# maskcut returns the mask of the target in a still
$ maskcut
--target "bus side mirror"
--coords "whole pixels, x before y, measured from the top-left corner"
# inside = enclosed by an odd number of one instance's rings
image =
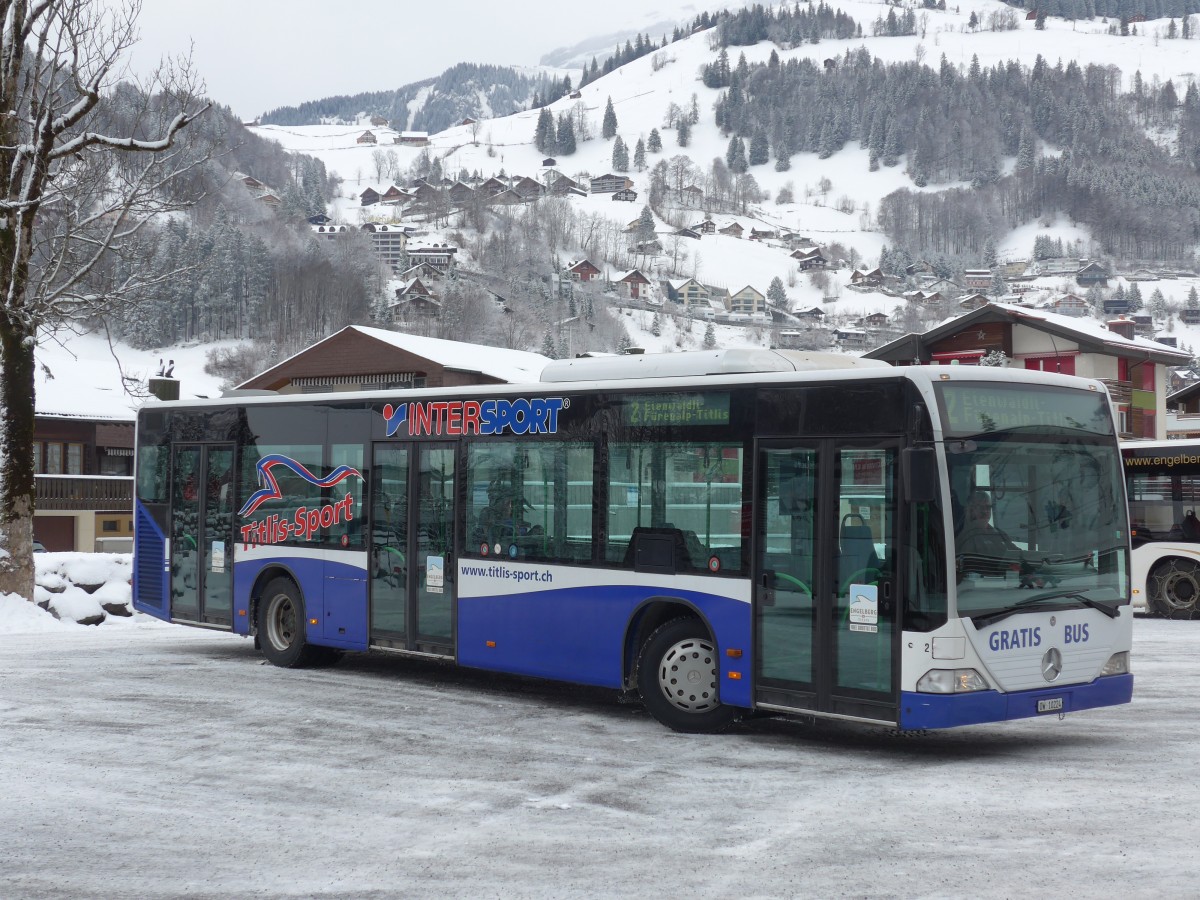
[[[930,502],[936,499],[938,494],[937,489],[938,483],[936,454],[934,448],[906,448],[901,451],[901,472],[903,485],[907,499],[911,502]]]

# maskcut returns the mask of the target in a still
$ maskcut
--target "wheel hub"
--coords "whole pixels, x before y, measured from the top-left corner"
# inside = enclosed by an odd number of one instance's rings
[[[699,639],[687,639],[672,646],[664,655],[659,668],[659,685],[665,697],[677,708],[687,712],[698,713],[712,709],[718,705],[718,672],[716,648],[707,641]]]

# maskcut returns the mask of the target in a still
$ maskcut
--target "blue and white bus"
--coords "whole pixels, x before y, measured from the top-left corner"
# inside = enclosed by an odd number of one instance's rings
[[[378,651],[442,659],[458,665],[637,692],[652,716],[679,732],[714,731],[753,711],[843,719],[912,731],[1072,712],[1131,700],[1129,540],[1121,460],[1107,394],[1102,384],[1068,376],[980,367],[893,367],[843,356],[758,349],[568,360],[549,364],[538,383],[386,392],[258,396],[150,404],[138,414],[135,606],[168,621],[253,636],[269,661],[284,667],[328,664],[347,651]]]

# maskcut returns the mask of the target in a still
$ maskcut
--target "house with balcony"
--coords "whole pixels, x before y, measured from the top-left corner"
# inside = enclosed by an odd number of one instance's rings
[[[750,315],[763,314],[767,311],[766,299],[764,294],[748,284],[740,290],[730,295],[727,308],[730,312]]]
[[[710,289],[693,278],[679,280],[670,280],[663,282],[663,292],[669,301],[683,306],[692,310],[706,311],[711,309],[711,299],[712,293]]]
[[[134,419],[131,411],[126,418],[77,414],[38,414],[35,418],[33,453],[36,503],[34,519],[34,539],[41,542],[49,551],[95,551],[127,552],[132,549],[132,485],[134,442]]]
[[[1122,318],[1103,323],[1089,318],[1067,316],[1000,303],[990,303],[920,334],[912,332],[865,354],[869,358],[880,359],[896,365],[977,365],[985,355],[999,350],[1016,367],[1099,379],[1108,386],[1121,438],[1166,438],[1168,372],[1190,361],[1190,355],[1135,335],[1133,320]]]

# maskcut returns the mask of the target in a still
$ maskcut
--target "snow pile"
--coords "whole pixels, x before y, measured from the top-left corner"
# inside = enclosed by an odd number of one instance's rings
[[[132,554],[80,553],[35,553],[35,582],[34,599],[36,606],[48,612],[55,618],[66,622],[93,625],[102,623],[111,616],[128,617],[133,615],[130,581],[132,568]],[[6,618],[0,614],[0,631]]]

